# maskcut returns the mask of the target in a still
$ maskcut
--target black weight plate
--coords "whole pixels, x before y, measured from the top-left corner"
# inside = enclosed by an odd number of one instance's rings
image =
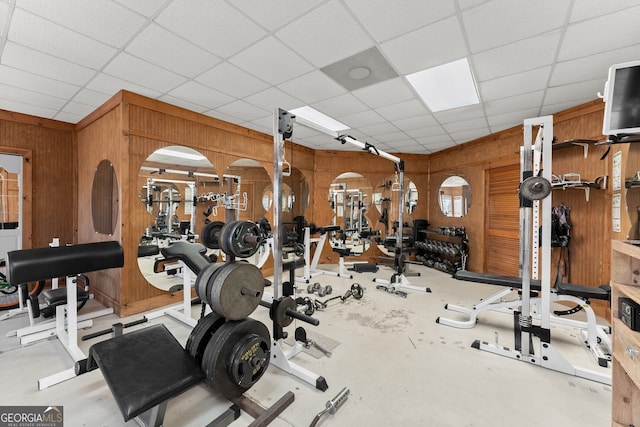
[[[246,258],[255,254],[258,250],[261,244],[261,231],[258,225],[251,221],[234,221],[224,225],[220,233],[220,248],[226,253],[241,258]]]
[[[185,347],[186,351],[191,355],[199,366],[200,366],[205,349],[211,338],[216,332],[221,325],[225,323],[225,318],[214,313],[209,313],[208,315],[200,319],[190,334]]]
[[[267,327],[262,323],[252,319],[245,319],[238,321],[228,321],[218,329],[209,342],[203,356],[201,367],[206,376],[205,382],[216,391],[228,398],[238,397],[256,383],[267,370],[270,359],[270,336]]]
[[[199,298],[204,302],[210,304],[207,293],[208,285],[219,268],[225,264],[219,263],[210,263],[198,273],[195,284],[196,293]]]
[[[261,300],[264,289],[264,277],[259,268],[252,264],[242,261],[238,262],[226,263],[223,268],[218,271],[209,283],[207,287],[207,297],[213,311],[221,315],[230,320],[239,320],[248,317],[257,307]]]
[[[220,233],[225,224],[224,222],[218,221],[213,221],[206,224],[203,228],[201,232],[201,241],[204,246],[210,249],[220,249]]]

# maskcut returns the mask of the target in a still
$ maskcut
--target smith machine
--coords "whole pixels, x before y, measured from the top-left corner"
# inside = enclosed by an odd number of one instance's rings
[[[553,297],[551,286],[551,158],[553,134],[553,122],[552,115],[524,120],[524,144],[521,150],[520,219],[520,272],[521,276],[520,311],[514,311],[514,350],[498,345],[497,335],[494,343],[477,340],[471,346],[475,348],[561,372],[606,384],[612,384],[610,375],[574,366],[551,344],[551,304]],[[532,286],[533,279],[538,279],[540,264],[540,297],[531,294],[538,289]],[[539,303],[539,316],[532,311],[532,302]],[[533,127],[539,127],[539,132],[532,146]],[[537,355],[534,349],[534,336],[539,340],[539,349]],[[542,240],[540,245],[538,232],[540,223]],[[542,202],[542,212],[540,213],[540,202]],[[595,339],[593,331],[591,337]]]
[[[349,135],[341,135],[336,132],[301,117],[297,117],[278,108],[275,112],[276,120],[274,129],[279,130],[273,134],[289,138],[293,131],[293,120],[297,123],[329,135],[343,144],[348,143],[370,153],[384,158],[393,162],[397,173],[399,173],[400,189],[400,194],[404,195],[404,160],[385,152],[366,142],[361,142]],[[408,294],[400,289],[403,288],[430,293],[432,289],[412,285],[405,275],[406,263],[406,254],[403,247],[403,196],[398,199],[399,216],[395,239],[394,267],[395,271],[389,280],[375,278],[373,282],[378,283],[376,288],[405,298]],[[282,152],[274,153],[274,158],[281,158]],[[274,192],[278,193],[274,183]]]

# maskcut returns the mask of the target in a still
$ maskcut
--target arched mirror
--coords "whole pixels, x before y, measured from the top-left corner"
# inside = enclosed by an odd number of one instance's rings
[[[271,204],[270,202],[265,203],[265,191],[270,186],[272,192],[271,178],[261,163],[255,160],[242,158],[235,161],[230,165],[224,173],[223,177],[227,194],[232,196],[231,205],[234,210],[235,219],[240,220],[247,220],[258,222],[261,218],[265,217]]]
[[[204,155],[190,148],[178,146],[170,146],[155,151],[142,164],[138,177],[138,183],[140,190],[140,200],[147,214],[148,226],[143,230],[138,249],[138,265],[141,272],[149,283],[162,290],[173,291],[181,289],[183,282],[182,272],[177,264],[163,262],[160,249],[178,240],[199,242],[201,231],[210,221],[224,221],[224,209],[220,209],[220,198],[223,191],[220,180],[213,165]]]
[[[92,218],[95,232],[102,234],[111,235],[115,232],[117,221],[119,206],[119,201],[118,196],[119,192],[116,174],[112,164],[109,160],[104,159],[100,161],[95,170],[92,188],[92,195],[91,204]]]
[[[346,172],[336,177],[330,185],[328,200],[334,215],[333,224],[340,227],[339,231],[331,233],[330,238],[333,247],[350,249],[350,254],[354,256],[362,255],[370,247],[371,223],[367,216],[367,211],[372,202],[373,188],[369,181],[360,174],[352,172]],[[321,223],[316,225],[323,226]]]
[[[625,169],[626,173],[625,180],[625,185],[627,210],[630,222],[630,227],[628,237],[631,240],[640,240],[640,144],[636,143],[630,144]]]
[[[465,178],[458,176],[450,176],[444,180],[439,189],[438,196],[439,205],[442,213],[448,217],[464,217],[470,208],[472,199],[472,194],[471,187]]]
[[[403,230],[403,234],[408,235],[413,231],[409,227],[413,226],[413,215],[418,204],[418,191],[416,185],[410,179],[405,176],[403,189],[401,188],[399,174],[396,174],[388,176],[376,185],[373,195],[373,201],[379,213],[379,217],[374,227],[379,235],[379,248],[385,253],[389,255],[394,255],[396,244],[395,238],[399,223],[399,209],[403,208],[403,226],[408,227]]]

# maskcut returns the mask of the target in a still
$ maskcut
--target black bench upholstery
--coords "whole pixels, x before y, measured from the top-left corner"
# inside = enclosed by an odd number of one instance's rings
[[[192,243],[184,241],[177,241],[172,243],[168,246],[161,249],[163,256],[168,259],[178,259],[184,262],[187,267],[193,272],[197,274],[211,263],[211,260],[205,256],[207,250],[204,245],[197,243]]]
[[[203,372],[193,359],[163,324],[158,324],[95,344],[89,349],[88,369],[100,369],[126,421],[138,416],[184,391],[203,380],[205,376]]]
[[[38,248],[12,251],[7,254],[8,276],[12,284],[17,285],[59,277],[74,276],[78,274],[112,268],[118,268],[124,266],[124,257],[123,250],[118,241],[108,241],[67,246]]]
[[[517,277],[473,272],[462,270],[457,270],[454,277],[459,280],[469,281],[479,283],[490,284],[521,289],[522,287],[522,277]],[[594,299],[609,300],[610,290],[609,286],[593,287],[578,284],[564,283],[559,283],[554,287],[558,294],[570,295],[588,299]],[[531,280],[531,285],[530,289],[533,291],[541,291],[541,284],[540,280]]]

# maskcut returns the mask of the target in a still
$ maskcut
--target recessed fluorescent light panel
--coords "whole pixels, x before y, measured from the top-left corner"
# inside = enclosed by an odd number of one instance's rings
[[[468,63],[467,59],[464,58],[459,60],[411,74],[406,76],[409,82],[414,88],[432,112],[436,112],[475,104],[479,103],[479,98],[475,82]]]
[[[314,123],[332,131],[337,132],[349,129],[350,127],[308,106],[304,106],[289,111],[290,113],[300,117],[310,122]]]

